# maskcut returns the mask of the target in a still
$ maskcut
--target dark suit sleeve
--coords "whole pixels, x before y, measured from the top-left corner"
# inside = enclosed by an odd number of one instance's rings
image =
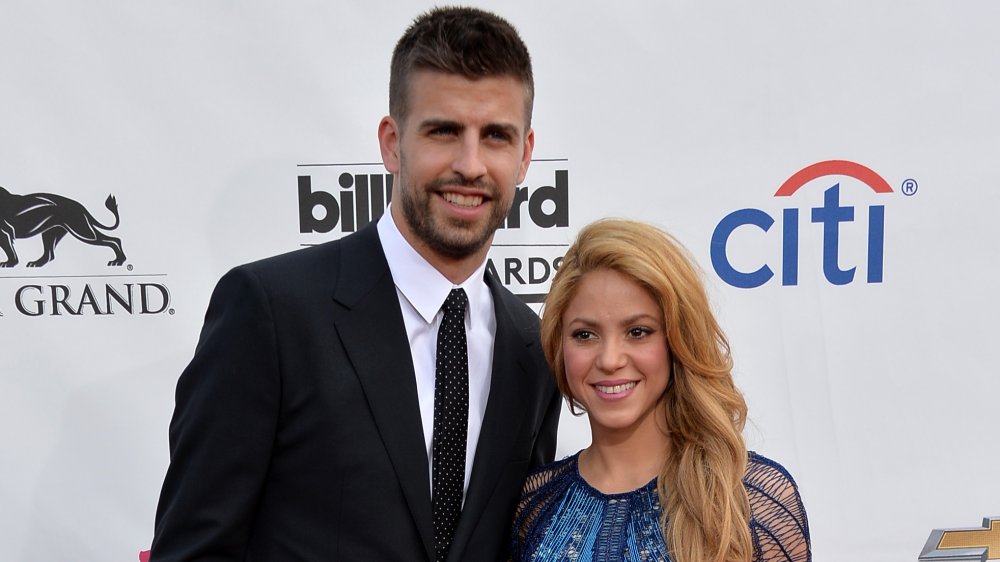
[[[248,543],[256,506],[270,464],[277,423],[281,388],[278,365],[276,334],[267,296],[257,278],[250,272],[237,268],[223,277],[213,293],[194,357],[179,379],[176,392],[176,406],[170,426],[170,463],[158,503],[151,562],[242,560]]]
[[[562,404],[562,397],[555,385],[549,385],[551,395],[532,451],[531,464],[528,470],[533,471],[539,467],[552,462],[554,458],[556,448],[558,425]]]

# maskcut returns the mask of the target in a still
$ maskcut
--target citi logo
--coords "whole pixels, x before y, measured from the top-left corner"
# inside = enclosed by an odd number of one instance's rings
[[[337,226],[342,234],[353,232],[380,218],[391,200],[393,178],[392,174],[371,174],[343,172],[337,178],[338,189],[324,189],[314,186],[313,175],[298,175],[298,201],[299,231],[303,234],[332,232]],[[527,222],[544,229],[569,226],[569,182],[567,170],[555,170],[553,184],[531,188],[527,186],[517,187],[511,209],[500,229],[519,229]]]
[[[795,206],[781,209],[780,243],[781,251],[780,264],[782,286],[799,285],[800,258],[800,239],[807,228],[815,228],[822,239],[822,272],[826,280],[832,285],[845,285],[855,281],[858,264],[841,268],[841,235],[849,228],[864,228],[854,222],[867,222],[867,232],[860,233],[865,243],[867,255],[863,257],[866,283],[882,283],[884,271],[885,207],[882,203],[860,208],[843,204],[840,178],[853,178],[848,187],[854,191],[858,182],[873,192],[878,200],[894,192],[885,179],[868,167],[851,161],[831,160],[810,165],[795,173],[780,186],[773,196],[784,199],[792,197],[806,185],[822,178],[830,178],[820,205],[804,211]],[[753,236],[755,243],[762,233],[741,232],[745,229],[756,229],[765,233],[764,239],[773,241],[774,236],[766,237],[777,219],[761,209],[746,208],[729,213],[717,225],[712,235],[710,252],[713,268],[723,281],[737,288],[756,288],[768,283],[775,275],[770,264],[764,263],[755,269],[734,266],[730,252],[731,240],[738,230],[741,236]],[[906,180],[903,186],[904,195],[914,195],[917,187],[913,180]],[[859,232],[854,230],[849,233],[857,237]]]

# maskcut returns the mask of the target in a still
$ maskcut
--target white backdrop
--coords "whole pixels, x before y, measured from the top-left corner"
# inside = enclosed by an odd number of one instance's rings
[[[809,514],[816,561],[914,561],[932,528],[977,526],[984,516],[1000,514],[996,409],[1000,383],[994,362],[1000,249],[995,239],[1000,153],[1000,4],[988,0],[800,2],[530,2],[483,2],[516,23],[533,54],[537,79],[535,163],[525,183],[543,216],[568,212],[568,225],[545,228],[531,221],[526,202],[519,227],[499,232],[492,259],[519,293],[543,293],[548,282],[544,270],[583,224],[611,214],[651,221],[675,233],[699,259],[735,353],[737,379],[750,405],[749,446],[783,463],[797,479]],[[341,195],[340,174],[380,175],[376,125],[387,109],[388,64],[393,43],[425,2],[308,2],[4,0],[0,13],[0,185],[15,194],[52,193],[77,201],[104,225],[114,221],[103,201],[112,193],[119,205],[125,265],[107,266],[113,251],[65,237],[45,267],[27,268],[44,250],[40,236],[14,241],[20,264],[0,270],[0,561],[132,560],[151,540],[154,509],[168,459],[167,430],[176,379],[192,353],[209,295],[219,275],[239,263],[341,236],[343,221],[330,233],[300,232],[298,176],[310,176],[311,189]],[[774,227],[740,226],[727,241],[727,260],[742,273],[768,264],[775,276],[760,287],[743,289],[728,285],[711,264],[711,237],[723,217],[744,208],[774,219]],[[816,178],[791,197],[773,197],[781,183],[803,168],[829,159],[860,163],[884,178],[894,192],[876,195],[865,183],[842,173]],[[883,282],[868,283],[868,242],[871,206],[884,208]],[[798,214],[797,284],[782,284],[785,208]],[[587,424],[566,414],[560,432],[560,455],[588,444]],[[853,221],[825,224],[811,220],[835,183],[842,214],[852,207]],[[823,272],[824,252],[837,252],[840,271],[857,266],[853,282],[835,286]],[[915,180],[916,194],[903,194],[904,181]]]

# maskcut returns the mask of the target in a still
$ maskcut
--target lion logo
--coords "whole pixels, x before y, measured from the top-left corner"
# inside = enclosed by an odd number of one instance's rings
[[[120,220],[116,201],[113,195],[108,196],[104,206],[114,215],[114,224],[107,226],[97,221],[80,203],[59,195],[44,193],[21,195],[12,194],[0,186],[0,246],[6,254],[7,260],[0,263],[0,267],[12,267],[20,263],[14,248],[15,239],[41,235],[43,244],[43,255],[36,260],[28,262],[27,267],[41,267],[55,258],[54,251],[59,241],[68,233],[84,243],[109,247],[115,252],[115,258],[108,262],[108,266],[121,266],[126,260],[120,239],[108,235],[101,231],[111,231],[119,226]]]

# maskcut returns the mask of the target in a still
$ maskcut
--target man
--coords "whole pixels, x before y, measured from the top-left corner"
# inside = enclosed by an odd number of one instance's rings
[[[516,185],[525,178],[534,142],[530,119],[534,87],[528,53],[513,27],[495,15],[472,9],[446,7],[420,16],[395,46],[390,81],[390,115],[382,119],[377,132],[385,165],[394,177],[391,208],[377,223],[339,241],[240,266],[223,277],[213,294],[195,356],[177,384],[177,407],[170,427],[171,459],[157,512],[151,561],[210,560],[474,561],[495,559],[506,551],[514,506],[527,471],[553,458],[560,400],[539,347],[536,315],[485,272],[485,258],[495,231],[511,206]]]

